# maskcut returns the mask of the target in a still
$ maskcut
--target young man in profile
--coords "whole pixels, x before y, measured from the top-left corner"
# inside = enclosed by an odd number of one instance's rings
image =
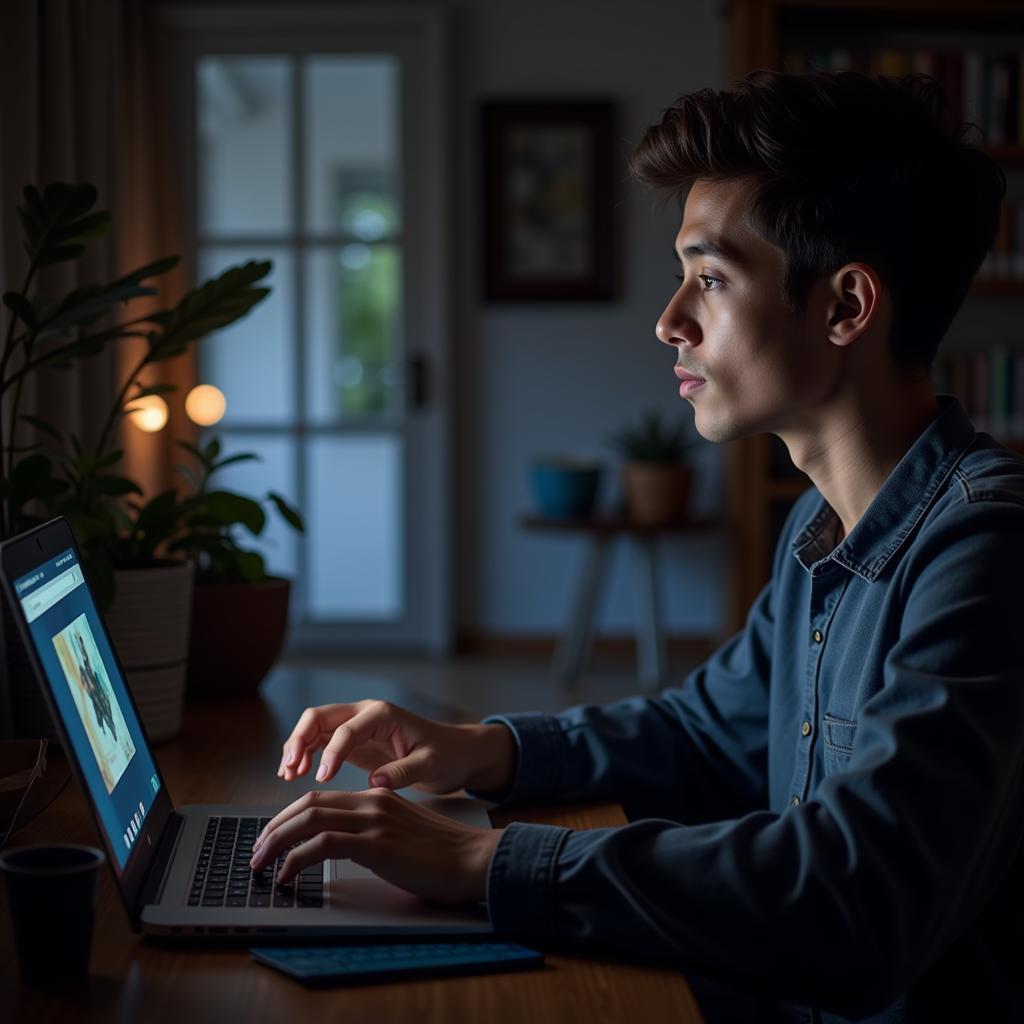
[[[974,429],[955,397],[932,394],[928,367],[995,233],[1005,180],[992,160],[941,125],[934,82],[914,77],[897,82],[852,74],[794,76],[755,71],[729,92],[700,91],[683,97],[647,132],[633,160],[640,181],[687,197],[676,244],[681,279],[657,325],[701,434],[714,442],[774,433],[814,484],[793,506],[775,551],[772,577],[752,606],[745,628],[675,687],[660,694],[548,715],[504,716],[466,727],[433,723],[378,700],[308,709],[286,742],[279,773],[289,780],[306,773],[323,747],[317,780],[330,779],[345,759],[368,771],[372,790],[310,792],[271,821],[253,858],[257,868],[291,845],[284,877],[325,856],[350,857],[397,884],[435,900],[485,900],[496,929],[519,936],[555,935],[677,962],[704,993],[721,983],[746,994],[735,1019],[919,1021],[1023,1019],[1024,643],[1019,596],[1024,576],[1024,461]],[[627,807],[630,825],[584,832],[525,823],[485,832],[452,823],[392,793],[411,783],[437,793],[460,789],[509,801],[612,799]]]

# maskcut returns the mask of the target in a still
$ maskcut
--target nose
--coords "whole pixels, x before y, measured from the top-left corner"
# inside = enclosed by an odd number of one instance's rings
[[[696,321],[688,314],[682,287],[672,297],[656,324],[655,333],[659,340],[666,344],[677,348],[685,344],[695,346],[700,344],[702,337],[700,328]]]

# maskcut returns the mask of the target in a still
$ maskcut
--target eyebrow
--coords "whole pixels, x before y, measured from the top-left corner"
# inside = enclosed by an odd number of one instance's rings
[[[690,243],[682,249],[683,258],[692,259],[704,255],[716,257],[724,262],[738,264],[742,262],[732,249],[720,240],[704,239]],[[673,246],[672,255],[674,259],[679,260],[679,254]]]

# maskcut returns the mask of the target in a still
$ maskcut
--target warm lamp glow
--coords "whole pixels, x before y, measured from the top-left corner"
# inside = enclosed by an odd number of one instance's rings
[[[160,430],[166,425],[168,418],[168,408],[166,403],[159,395],[149,395],[130,402],[126,407],[127,413],[138,428],[146,432],[154,433]]]
[[[211,385],[198,385],[189,392],[185,402],[186,413],[193,422],[200,426],[208,427],[213,425],[222,419],[226,411],[226,399],[223,393],[217,388]]]

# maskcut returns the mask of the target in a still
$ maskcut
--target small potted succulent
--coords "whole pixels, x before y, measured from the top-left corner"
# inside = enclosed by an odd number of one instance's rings
[[[685,458],[695,442],[687,438],[685,425],[682,421],[670,426],[656,409],[644,415],[638,423],[622,429],[612,436],[611,441],[625,458],[621,473],[627,513],[630,520],[642,526],[659,526],[681,521],[686,518],[694,473],[693,467],[685,463]]]

